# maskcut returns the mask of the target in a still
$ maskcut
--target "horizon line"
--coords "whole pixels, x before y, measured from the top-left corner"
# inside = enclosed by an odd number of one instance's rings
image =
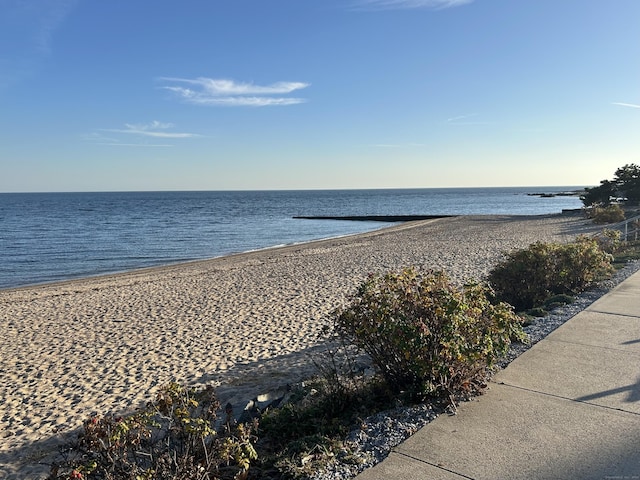
[[[465,186],[414,187],[354,187],[350,188],[346,187],[332,188],[323,187],[311,188],[276,188],[254,189],[249,188],[225,189],[162,189],[158,190],[154,189],[146,190],[54,190],[40,191],[36,190],[30,191],[0,191],[0,195],[9,194],[78,194],[101,193],[187,193],[191,192],[195,193],[234,192],[295,192],[318,191],[372,191],[395,190],[445,190],[488,189],[560,188],[573,190],[575,189],[580,190],[595,185],[498,185],[496,186],[479,186],[475,187]]]

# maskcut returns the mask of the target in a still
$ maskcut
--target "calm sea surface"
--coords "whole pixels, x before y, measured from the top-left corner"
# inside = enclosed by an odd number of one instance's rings
[[[122,271],[138,268],[213,257],[274,246],[358,233],[389,226],[385,223],[294,219],[294,216],[495,214],[534,215],[559,212],[563,209],[580,208],[582,202],[576,197],[541,198],[527,193],[568,191],[578,187],[529,187],[521,188],[300,191],[51,193],[0,194],[0,289]]]

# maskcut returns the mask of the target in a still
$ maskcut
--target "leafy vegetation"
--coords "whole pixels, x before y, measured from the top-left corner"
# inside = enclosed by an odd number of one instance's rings
[[[302,478],[321,468],[333,459],[338,458],[344,463],[358,463],[357,459],[352,456],[344,440],[347,433],[361,424],[363,418],[383,410],[391,408],[396,400],[384,384],[375,378],[365,379],[364,375],[351,372],[345,377],[337,375],[330,379],[321,376],[303,384],[293,398],[282,407],[264,412],[260,421],[260,440],[257,445],[262,462],[258,467],[262,469],[261,478],[265,478],[268,471],[276,471],[278,478]],[[343,386],[337,387],[337,382]]]
[[[585,189],[585,193],[581,197],[584,207],[591,207],[606,206],[610,205],[613,199],[617,198],[616,186],[614,182],[607,180],[602,180],[599,186]]]
[[[621,268],[625,266],[629,261],[640,260],[640,241],[634,241],[632,242],[627,242],[620,245],[616,250],[614,256],[614,268]]]
[[[443,272],[419,273],[416,269],[409,268],[397,273],[388,273],[384,275],[371,275],[361,286],[349,306],[336,314],[335,329],[341,337],[365,351],[393,392],[408,390],[418,396],[451,395],[475,392],[484,381],[487,369],[508,349],[512,338],[523,338],[521,319],[514,314],[511,306],[504,303],[491,303],[492,292],[485,285],[469,284],[460,289],[454,286]]]
[[[622,241],[622,233],[618,230],[604,228],[600,234],[594,237],[598,244],[601,249],[605,252],[613,255],[617,253],[624,245]]]
[[[336,349],[328,351],[323,362],[317,362],[321,375],[312,386],[308,384],[297,401],[262,415],[260,431],[269,440],[257,442],[259,449],[269,446],[270,463],[287,476],[296,477],[310,473],[329,458],[340,458],[342,462],[354,461],[342,439],[347,432],[357,426],[362,418],[390,407],[397,402],[405,403],[423,399],[427,396],[436,401],[452,402],[452,397],[471,395],[478,392],[485,382],[489,367],[506,351],[513,338],[524,340],[520,319],[507,304],[490,302],[491,292],[486,285],[472,284],[459,288],[452,285],[443,272],[419,272],[411,267],[402,271],[370,276],[361,285],[348,306],[334,312],[333,333],[337,336]],[[356,358],[360,352],[352,350],[353,345],[366,352],[375,369],[375,373],[366,373]]]
[[[514,306],[517,311],[525,311],[542,305],[551,296],[561,294],[573,295],[582,291],[598,280],[606,277],[612,272],[611,262],[614,258],[602,248],[597,239],[585,237],[580,237],[574,242],[566,244],[537,242],[524,249],[513,251],[489,273],[488,279],[495,291],[498,298]]]
[[[251,463],[257,456],[254,446],[254,425],[236,424],[229,419],[225,422],[219,422],[217,416],[219,405],[214,391],[211,387],[199,390],[171,383],[160,390],[155,400],[136,412],[122,417],[108,416],[95,416],[85,422],[82,434],[64,453],[64,461],[53,466],[48,480],[77,479],[123,480],[171,479],[204,479],[245,478]]]
[[[562,306],[573,303],[576,299],[573,296],[565,294],[560,294],[556,295],[553,295],[547,298],[543,303],[541,307],[548,311],[556,308]]]
[[[594,223],[599,224],[609,224],[621,222],[625,219],[625,213],[621,206],[617,204],[611,204],[606,206],[600,207],[596,207],[592,208],[589,212],[589,216],[593,219]]]
[[[609,205],[618,198],[624,198],[629,205],[638,205],[640,202],[640,166],[633,164],[628,164],[617,169],[613,180],[602,180],[599,186],[586,189],[585,193],[581,198],[583,204],[587,207],[605,206]]]

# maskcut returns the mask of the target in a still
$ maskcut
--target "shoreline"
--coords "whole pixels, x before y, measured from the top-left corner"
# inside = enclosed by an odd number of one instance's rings
[[[320,238],[311,240],[275,245],[243,251],[227,253],[217,256],[187,260],[177,260],[150,266],[134,267],[122,270],[90,274],[79,274],[64,278],[15,286],[0,287],[0,294],[13,291],[60,285],[91,280],[140,273],[152,272],[166,269],[177,268],[194,264],[211,262],[229,258],[243,256],[268,251],[308,245],[316,243],[361,236],[410,227],[420,223],[449,218],[470,217],[508,217],[516,219],[550,217],[572,215],[582,210],[564,210],[558,213],[554,213],[534,215],[447,215],[385,216],[379,216],[380,227],[362,232]],[[317,219],[355,221],[371,221],[372,216],[360,216],[358,217],[293,217],[301,219]],[[395,223],[389,227],[388,223]]]
[[[0,294],[4,292],[23,289],[27,289],[94,279],[98,278],[125,275],[138,272],[143,272],[180,266],[203,262],[209,262],[232,257],[239,256],[266,251],[315,243],[350,237],[363,235],[393,228],[406,224],[421,221],[442,218],[446,216],[430,216],[427,217],[401,221],[397,220],[393,222],[399,225],[388,226],[386,221],[380,221],[381,224],[379,228],[356,233],[352,233],[290,243],[273,245],[244,251],[232,252],[211,257],[172,261],[155,265],[128,268],[128,269],[91,274],[80,274],[53,280],[6,287],[0,287]]]
[[[284,244],[275,245],[243,251],[233,252],[212,257],[187,260],[178,260],[160,264],[143,267],[136,267],[117,271],[75,276],[67,278],[9,287],[0,287],[0,295],[6,292],[27,289],[34,289],[67,284],[71,283],[89,281],[97,279],[158,272],[201,263],[207,264],[212,262],[255,254],[263,252],[292,248],[354,237],[374,235],[380,232],[393,231],[400,229],[409,228],[423,223],[446,218],[469,217],[475,216],[480,217],[493,217],[532,218],[554,216],[562,216],[573,211],[564,211],[560,213],[533,215],[452,215],[406,216],[407,220],[395,220],[391,222],[384,220],[379,220],[381,224],[379,228],[365,231]],[[322,219],[336,219],[339,217],[322,217]],[[297,217],[301,219],[308,219],[317,217]],[[360,221],[343,218],[341,219],[349,221]],[[389,227],[388,223],[395,223]],[[396,216],[392,218],[400,218]]]
[[[6,401],[0,408],[0,476],[23,478],[38,470],[37,459],[42,458],[89,415],[99,412],[126,411],[149,399],[158,387],[172,380],[190,384],[215,384],[220,398],[249,399],[256,395],[299,380],[314,371],[307,354],[318,348],[321,329],[328,321],[329,313],[345,303],[368,273],[412,266],[445,270],[454,280],[481,279],[506,251],[527,246],[534,241],[567,241],[577,235],[601,229],[578,215],[555,214],[536,216],[467,216],[407,223],[353,235],[128,272],[0,291],[0,334],[5,339],[0,352],[0,394]]]

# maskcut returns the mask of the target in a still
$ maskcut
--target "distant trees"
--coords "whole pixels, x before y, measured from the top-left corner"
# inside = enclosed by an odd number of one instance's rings
[[[640,203],[640,166],[633,164],[628,164],[618,169],[615,173],[614,183],[615,182],[619,193],[631,203],[636,204]]]
[[[585,189],[585,193],[581,197],[583,204],[588,207],[591,206],[606,206],[610,204],[612,199],[617,197],[616,193],[615,182],[607,180],[602,180],[599,186]]]
[[[611,202],[618,198],[624,198],[630,204],[636,205],[640,203],[640,166],[633,164],[628,164],[617,169],[613,180],[602,180],[599,186],[586,189],[585,193],[580,197],[585,206],[606,206],[611,204]]]

